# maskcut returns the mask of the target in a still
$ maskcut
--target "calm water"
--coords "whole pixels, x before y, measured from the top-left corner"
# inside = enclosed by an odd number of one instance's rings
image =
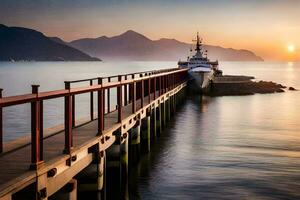
[[[131,199],[300,199],[300,111],[300,92],[290,92],[284,93],[246,96],[222,97],[211,98],[196,96],[188,98],[159,140],[153,147],[151,153],[143,157],[140,163],[132,173],[131,178],[130,193]],[[71,63],[0,63],[0,87],[5,88],[6,94],[18,94],[31,91],[29,85],[33,82],[42,84],[41,90],[62,88],[64,80],[138,71],[175,66],[173,62],[119,63]],[[300,63],[283,63],[228,62],[220,64],[226,74],[235,74],[254,75],[257,79],[270,80],[289,86],[300,88]],[[25,113],[29,111],[29,106],[20,108],[5,108],[5,136],[7,140],[23,134],[19,128],[29,127],[29,121],[24,119]],[[48,126],[62,121],[63,108],[60,113],[54,107],[61,106],[62,102],[50,102],[47,108],[50,114],[47,114]],[[81,97],[81,110],[76,113],[79,117],[87,115],[83,110],[88,108],[87,98]]]
[[[4,62],[0,62],[0,88],[4,89],[4,96],[16,95],[28,93],[31,93],[31,84],[40,84],[40,91],[46,91],[60,89],[64,89],[64,81],[76,80],[81,79],[137,72],[155,69],[168,68],[177,66],[175,62],[118,62],[114,63],[96,62],[34,62],[30,63],[26,62],[14,63]],[[26,104],[26,105],[4,108],[4,128],[5,132],[4,137],[4,141],[9,141],[23,135],[30,133],[30,104]],[[58,99],[44,101],[44,126],[45,128],[60,124],[63,124],[64,114],[64,101],[62,97]],[[89,94],[76,95],[76,118],[78,119],[89,116]],[[111,94],[111,107],[115,109],[116,101],[116,89],[112,89]],[[76,86],[89,85],[89,83],[87,82],[83,84],[73,84],[74,88]],[[94,110],[97,111],[96,95],[94,95],[95,101]]]

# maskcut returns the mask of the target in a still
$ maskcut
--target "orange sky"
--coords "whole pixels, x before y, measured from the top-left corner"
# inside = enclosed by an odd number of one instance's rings
[[[50,36],[58,36],[68,41],[85,37],[98,37],[104,35],[110,36],[119,34],[129,29],[142,33],[151,39],[168,38],[174,38],[186,42],[190,42],[198,30],[206,43],[226,47],[251,50],[266,60],[283,60],[287,61],[300,60],[300,0],[194,0],[166,0],[162,1],[156,0],[151,1],[141,0],[123,1],[113,0],[109,1],[103,0],[90,0],[82,1],[78,0],[44,1],[27,0],[19,1],[2,0],[0,8],[0,22],[10,26],[21,26],[36,29]],[[289,44],[296,49],[292,52],[288,51]]]

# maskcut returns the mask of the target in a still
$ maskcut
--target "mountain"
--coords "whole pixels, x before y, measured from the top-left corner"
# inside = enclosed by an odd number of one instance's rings
[[[167,39],[165,38],[157,40],[152,40],[139,33],[130,30],[120,35],[112,37],[108,37],[104,36],[96,38],[84,38],[70,42],[69,45],[93,56],[102,58],[106,60],[134,60],[138,61],[157,60],[171,60],[176,61],[180,59],[185,59],[188,55],[191,44],[181,42],[174,39]],[[252,52],[247,50],[238,50],[230,48],[225,48],[217,46],[205,45],[203,49],[208,50],[208,55],[211,60],[236,61],[261,61],[264,60]]]
[[[47,61],[99,61],[99,58],[94,58],[74,48],[59,42],[55,42],[55,40],[47,37],[40,32],[30,29],[18,27],[9,27],[0,24],[0,61],[6,61],[13,60],[18,61],[22,60]]]
[[[48,38],[57,43],[64,44],[64,45],[68,45],[69,44],[60,38],[58,37],[48,37]]]

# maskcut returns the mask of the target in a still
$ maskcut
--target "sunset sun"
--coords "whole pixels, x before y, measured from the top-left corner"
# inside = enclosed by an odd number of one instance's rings
[[[295,50],[295,46],[293,45],[288,45],[287,50],[291,53],[293,53]]]

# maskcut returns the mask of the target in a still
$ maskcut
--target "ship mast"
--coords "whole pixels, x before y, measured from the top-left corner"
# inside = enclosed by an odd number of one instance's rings
[[[203,56],[202,53],[202,39],[200,39],[198,31],[197,34],[196,46],[195,50],[197,55],[199,55]]]

